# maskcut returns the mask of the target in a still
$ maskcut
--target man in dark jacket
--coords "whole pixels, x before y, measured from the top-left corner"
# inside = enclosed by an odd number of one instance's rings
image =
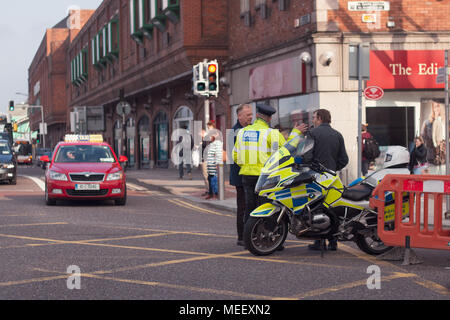
[[[345,147],[343,136],[337,131],[330,126],[331,120],[331,115],[329,111],[325,109],[318,109],[313,114],[313,121],[314,129],[311,130],[309,134],[314,140],[313,159],[319,162],[327,168],[334,171],[338,171],[344,168],[348,164],[349,160]],[[327,240],[329,240],[329,244],[328,249],[333,251],[337,250],[337,238],[332,237]],[[320,240],[316,240],[314,244],[309,246],[309,249],[314,250],[321,250]]]
[[[234,162],[230,167],[230,185],[236,186],[237,198],[237,218],[236,222],[238,238],[237,245],[244,246],[243,239],[244,220],[245,208],[245,196],[244,189],[242,183],[242,176],[239,175],[240,167]],[[231,128],[235,131],[234,144],[236,141],[236,137],[239,130],[243,128],[252,123],[253,114],[251,106],[247,104],[241,104],[237,109],[237,116],[238,120],[236,124]]]

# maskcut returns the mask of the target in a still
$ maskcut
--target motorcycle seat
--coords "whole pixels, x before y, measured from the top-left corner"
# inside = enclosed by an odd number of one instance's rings
[[[366,184],[358,184],[349,188],[348,188],[343,192],[342,197],[349,200],[355,201],[368,200],[374,188]]]

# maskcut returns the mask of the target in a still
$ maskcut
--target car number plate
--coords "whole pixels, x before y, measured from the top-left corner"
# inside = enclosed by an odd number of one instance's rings
[[[75,186],[75,190],[100,190],[100,185],[98,184],[76,184]]]

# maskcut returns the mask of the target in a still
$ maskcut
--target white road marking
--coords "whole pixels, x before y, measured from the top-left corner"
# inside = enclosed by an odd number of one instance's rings
[[[128,188],[129,187],[131,190],[140,191],[148,191],[148,189],[132,183],[128,182],[126,183]]]
[[[30,179],[37,184],[39,188],[43,191],[45,191],[45,185],[44,181],[43,181],[40,179],[35,177],[23,175],[19,175],[19,176],[24,177]]]

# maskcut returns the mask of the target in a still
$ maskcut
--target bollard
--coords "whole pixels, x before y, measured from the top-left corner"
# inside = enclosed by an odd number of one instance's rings
[[[219,200],[224,200],[225,198],[225,188],[224,169],[224,165],[219,163],[218,185],[219,183]]]

